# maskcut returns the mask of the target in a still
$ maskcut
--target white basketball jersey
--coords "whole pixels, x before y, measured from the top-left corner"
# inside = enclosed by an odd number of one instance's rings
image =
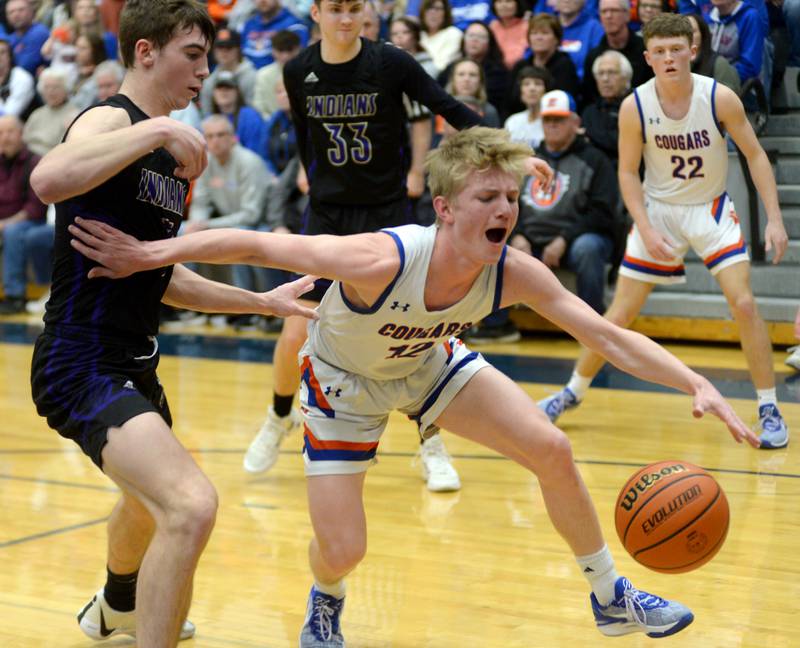
[[[360,308],[346,299],[339,281],[334,282],[324,296],[319,307],[320,320],[309,323],[309,340],[302,353],[311,353],[330,365],[375,380],[389,380],[405,378],[426,362],[435,347],[467,329],[499,306],[505,249],[497,265],[486,266],[463,299],[445,309],[429,311],[424,304],[425,284],[437,230],[435,226],[406,225],[381,231],[393,237],[400,253],[400,268],[395,278],[371,308]]]
[[[644,190],[646,194],[667,203],[692,205],[711,202],[725,191],[728,160],[727,145],[716,115],[715,104],[716,80],[692,73],[693,81],[692,96],[688,113],[680,120],[670,119],[664,114],[656,92],[655,78],[650,80],[634,90],[644,141],[643,154],[645,166]]]

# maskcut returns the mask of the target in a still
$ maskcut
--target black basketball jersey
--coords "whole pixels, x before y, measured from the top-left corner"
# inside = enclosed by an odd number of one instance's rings
[[[183,216],[189,183],[173,175],[177,162],[165,148],[159,148],[140,158],[100,185],[85,193],[56,204],[56,216],[53,279],[50,299],[46,307],[45,323],[48,330],[56,335],[85,336],[90,339],[138,338],[155,335],[158,330],[160,302],[172,276],[172,267],[137,273],[124,279],[87,279],[87,273],[96,264],[72,248],[67,227],[78,216],[107,223],[141,240],[165,239],[176,235]],[[133,124],[150,118],[125,95],[116,95],[97,105],[124,108]]]
[[[310,196],[312,201],[342,205],[377,205],[399,200],[406,196],[406,177],[410,163],[410,151],[403,94],[423,104],[457,128],[463,128],[482,123],[478,115],[446,93],[408,53],[388,43],[376,43],[361,37],[361,50],[355,58],[342,64],[327,64],[322,60],[319,42],[307,48],[284,67],[284,79],[296,128],[299,151],[310,180]]]

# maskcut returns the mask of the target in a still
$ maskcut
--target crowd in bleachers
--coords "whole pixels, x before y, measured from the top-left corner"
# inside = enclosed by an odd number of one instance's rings
[[[487,125],[507,128],[515,139],[527,142],[556,167],[558,177],[583,172],[592,178],[585,183],[557,182],[547,195],[534,185],[525,188],[519,230],[511,240],[555,268],[563,264],[579,273],[579,290],[597,310],[603,310],[603,294],[586,276],[615,263],[623,214],[613,170],[617,147],[617,115],[624,96],[653,75],[643,56],[642,25],[660,13],[671,11],[691,14],[698,53],[692,69],[738,91],[752,79],[760,79],[767,93],[780,85],[786,65],[800,65],[800,0],[376,0],[367,0],[364,36],[382,38],[409,52],[444,88],[481,114]],[[208,0],[208,8],[219,29],[210,57],[212,71],[195,103],[173,116],[202,129],[209,146],[209,167],[194,186],[184,231],[224,226],[299,232],[307,187],[282,82],[282,67],[318,36],[310,16],[311,0]],[[24,311],[28,282],[48,283],[53,218],[29,188],[28,177],[37,160],[60,141],[70,121],[81,111],[117,92],[125,71],[117,61],[117,31],[124,0],[0,0],[0,231],[3,247],[3,292],[0,315]],[[285,278],[279,273],[257,273],[238,267],[228,278],[242,287],[267,289]],[[542,108],[543,97],[554,97],[571,107],[561,116]],[[448,130],[441,118],[432,121],[433,146]],[[423,196],[415,213],[420,223],[432,220]],[[500,322],[494,339],[509,333],[507,323]],[[252,326],[253,320],[239,318],[236,324]],[[553,209],[562,199],[569,209]]]

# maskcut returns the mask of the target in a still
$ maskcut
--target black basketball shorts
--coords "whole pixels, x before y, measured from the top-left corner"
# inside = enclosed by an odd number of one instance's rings
[[[58,337],[45,332],[37,339],[34,349],[31,372],[32,396],[38,412],[61,436],[75,441],[102,471],[102,451],[107,442],[108,427],[118,427],[137,415],[147,412],[157,412],[170,427],[172,420],[165,394],[156,374],[159,357],[155,340],[146,338],[132,344],[111,344]]]

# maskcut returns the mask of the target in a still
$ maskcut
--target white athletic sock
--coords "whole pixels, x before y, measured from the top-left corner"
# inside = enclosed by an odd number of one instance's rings
[[[614,598],[616,581],[619,577],[615,567],[614,561],[606,544],[602,549],[595,553],[590,555],[576,557],[577,562],[591,586],[592,590],[601,606],[607,606]]]
[[[774,388],[768,389],[763,389],[757,390],[758,404],[759,408],[763,405],[768,404],[777,405],[776,388],[772,387]]]
[[[315,580],[315,588],[319,591],[330,596],[332,596],[338,599],[343,599],[346,593],[345,580],[341,579],[335,583],[329,584],[322,584]]]
[[[566,386],[569,389],[574,393],[578,401],[582,400],[594,377],[586,377],[581,375],[575,370]]]

